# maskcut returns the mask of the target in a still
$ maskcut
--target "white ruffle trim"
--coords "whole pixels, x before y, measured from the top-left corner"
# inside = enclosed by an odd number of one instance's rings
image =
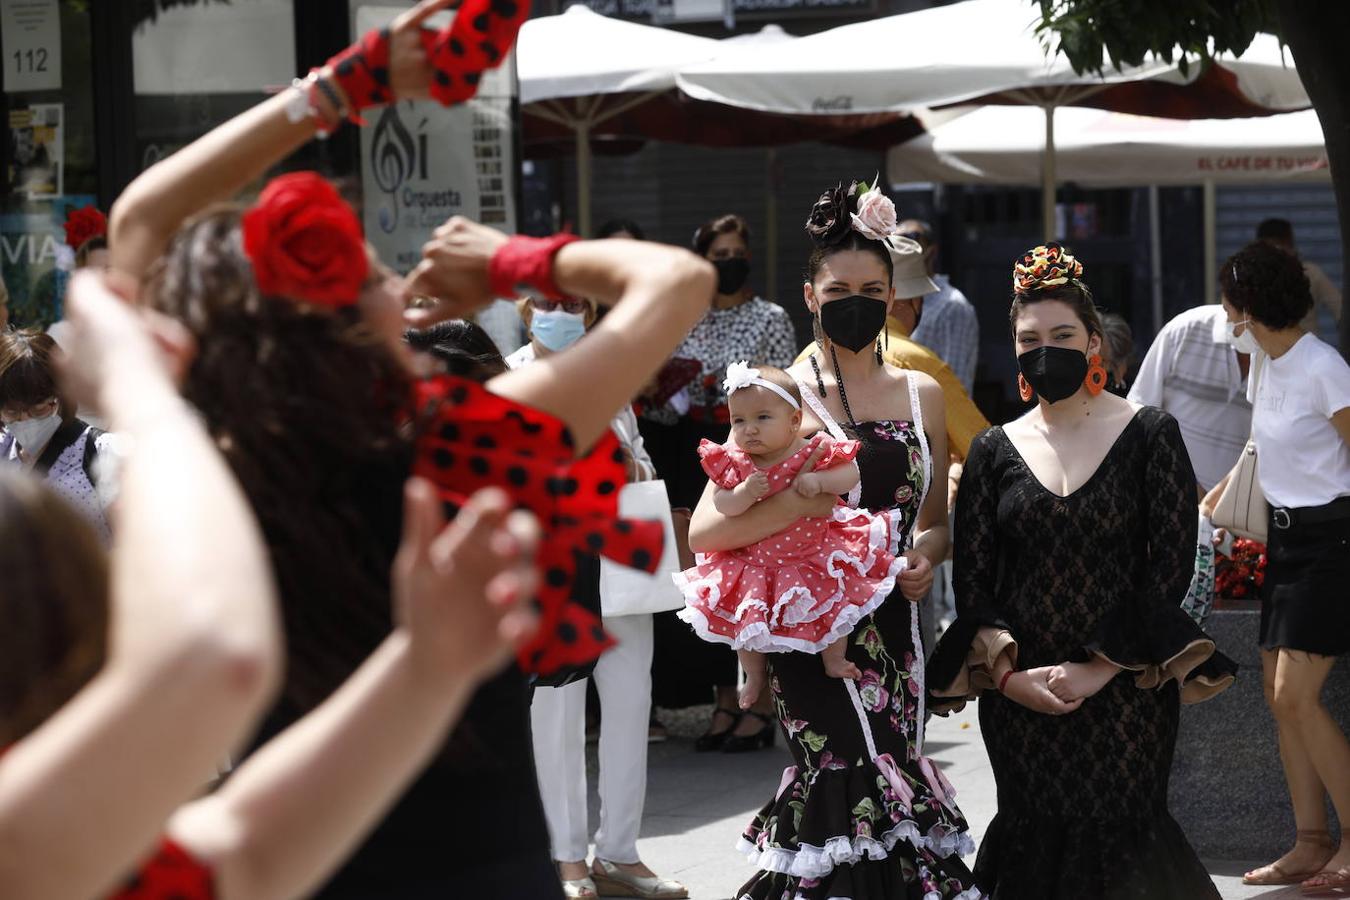
[[[839,611],[827,635],[816,642],[775,634],[766,623],[758,622],[747,625],[732,637],[715,633],[708,627],[708,615],[688,602],[705,595],[707,606],[715,611],[721,596],[721,571],[714,571],[707,577],[691,578],[684,572],[673,573],[672,578],[686,598],[686,606],[676,615],[691,626],[699,637],[707,641],[757,652],[803,652],[816,654],[853,631],[859,621],[876,610],[893,591],[896,579],[908,567],[908,561],[897,555],[891,562],[886,575],[864,604],[849,604]],[[837,521],[847,522],[860,517],[868,517],[871,521],[868,538],[869,552],[864,560],[835,550],[826,561],[826,572],[838,580],[839,589],[816,618],[834,608],[843,594],[845,580],[849,574],[844,565],[862,575],[874,567],[878,554],[893,552],[901,534],[898,516],[889,510],[878,515],[837,505],[832,517]],[[788,623],[793,624],[802,588],[793,587],[775,601],[770,621],[778,621],[785,609],[789,610]],[[746,608],[757,607],[769,612],[767,604],[755,598],[748,598],[740,603],[735,613],[738,622]]]
[[[781,848],[760,849],[742,836],[736,846],[758,869],[803,878],[819,878],[829,874],[838,865],[856,865],[865,857],[874,861],[883,860],[902,838],[917,848],[928,850],[942,859],[956,854],[963,857],[974,852],[975,846],[968,833],[951,831],[941,825],[934,826],[927,835],[923,835],[914,821],[904,820],[882,835],[881,839],[861,836],[841,836],[828,839],[823,847],[802,843],[797,851]]]

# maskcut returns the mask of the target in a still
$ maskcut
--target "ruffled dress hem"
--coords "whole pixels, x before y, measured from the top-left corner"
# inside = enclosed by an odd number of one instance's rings
[[[722,570],[699,556],[700,566],[671,574],[687,605],[676,614],[704,640],[756,652],[819,652],[853,631],[859,621],[877,610],[893,591],[897,577],[907,568],[908,560],[894,555],[883,574],[875,574],[875,570],[902,540],[902,523],[893,512],[875,514],[837,504],[830,518],[834,524],[856,527],[858,520],[864,520],[868,529],[865,555],[832,549],[819,566],[836,586],[831,596],[822,603],[803,587],[794,585],[781,593],[772,603],[753,596],[740,600],[731,620],[740,623],[732,634],[723,633],[713,627],[713,615],[722,623],[729,620],[718,608],[723,599]],[[791,627],[827,619],[828,631],[815,638],[797,637],[781,633],[779,626]],[[861,601],[844,599],[850,579],[865,579],[870,576],[876,580],[869,596]]]

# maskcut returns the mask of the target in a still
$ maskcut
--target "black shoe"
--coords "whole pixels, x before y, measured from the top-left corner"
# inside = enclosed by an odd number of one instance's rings
[[[776,720],[771,717],[749,710],[744,714],[753,716],[759,719],[764,723],[764,727],[754,734],[742,736],[730,734],[722,744],[721,751],[725,753],[739,753],[755,751],[773,746],[776,732]]]
[[[732,718],[732,723],[726,730],[715,733],[710,731],[697,738],[694,744],[694,751],[699,752],[708,752],[721,749],[741,720],[742,713],[738,710],[734,710],[722,707],[716,707],[713,714],[714,720],[719,713]]]

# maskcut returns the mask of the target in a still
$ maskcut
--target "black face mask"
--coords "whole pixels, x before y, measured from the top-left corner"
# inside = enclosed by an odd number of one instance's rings
[[[722,295],[732,295],[738,293],[744,286],[749,276],[750,266],[748,259],[741,257],[731,257],[712,261],[718,276],[717,292]]]
[[[1067,348],[1041,346],[1017,356],[1022,375],[1038,396],[1052,404],[1073,396],[1083,385],[1089,369],[1087,358],[1083,352]]]
[[[887,303],[878,298],[861,295],[852,295],[820,305],[820,321],[823,332],[832,342],[853,352],[860,352],[875,340],[886,323]]]

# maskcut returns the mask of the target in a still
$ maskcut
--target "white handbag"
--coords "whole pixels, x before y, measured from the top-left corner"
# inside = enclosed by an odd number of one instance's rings
[[[600,589],[601,612],[604,617],[657,613],[681,608],[684,604],[683,595],[670,576],[679,570],[679,560],[668,496],[664,481],[652,480],[626,484],[619,492],[619,515],[626,518],[662,521],[665,545],[655,574],[622,565],[601,556]]]
[[[1211,517],[1215,526],[1224,528],[1235,535],[1262,543],[1266,543],[1270,507],[1259,483],[1257,450],[1254,438],[1249,438],[1223,492],[1217,501]],[[1259,386],[1260,360],[1255,354],[1252,363],[1253,399]]]

